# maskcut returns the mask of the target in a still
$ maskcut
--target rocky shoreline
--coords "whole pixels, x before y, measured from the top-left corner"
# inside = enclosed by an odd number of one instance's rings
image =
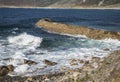
[[[77,26],[73,25],[65,24],[54,22],[50,21],[52,20],[47,18],[46,19],[42,19],[36,23],[37,28],[38,27],[41,27],[46,30],[52,32],[61,33],[59,34],[64,34],[65,32],[65,34],[80,35],[84,35],[88,37],[88,38],[95,39],[104,39],[109,38],[116,39],[120,40],[120,32],[115,32],[102,30],[98,30],[96,29],[90,28],[83,26]]]
[[[114,51],[110,54],[103,58],[93,57],[91,61],[80,61],[82,64],[83,62],[85,63],[82,68],[72,69],[68,70],[64,72],[48,74],[44,75],[28,76],[24,77],[20,76],[14,76],[14,77],[6,75],[10,72],[14,70],[14,67],[12,65],[8,66],[4,66],[5,69],[7,69],[7,71],[5,75],[0,75],[0,82],[120,82],[120,50],[115,50],[117,51]],[[54,22],[50,22],[52,21],[49,19],[43,19],[36,23],[36,26],[39,27],[39,26],[46,30],[48,30],[54,32],[62,33],[75,34],[80,34],[84,35],[84,34],[89,38],[96,39],[100,39],[111,38],[120,40],[120,32],[112,32],[100,30],[93,29],[85,27],[79,26],[68,25]],[[57,64],[56,62],[52,62],[48,60],[44,60],[44,63],[51,66]],[[25,63],[30,65],[32,64],[36,64],[36,62],[28,60],[24,60]],[[71,60],[71,65],[75,63],[73,62],[77,60]],[[0,72],[2,72],[2,67],[0,67]],[[109,49],[104,49],[107,50],[109,51]],[[59,28],[60,27],[62,28]],[[74,29],[76,30],[73,30]],[[120,46],[119,47],[120,49]]]
[[[0,82],[120,82],[120,63],[119,65],[120,59],[120,50],[117,50],[115,51],[106,57],[105,58],[101,58],[93,57],[91,61],[90,62],[86,62],[84,66],[81,68],[76,69],[72,69],[62,73],[56,73],[45,75],[40,75],[28,77],[16,76],[15,77],[5,76],[0,77]]]

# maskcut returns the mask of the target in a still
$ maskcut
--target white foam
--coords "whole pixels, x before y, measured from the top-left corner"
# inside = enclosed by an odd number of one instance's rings
[[[3,48],[0,47],[0,53],[3,54],[3,53],[6,49],[8,51],[6,56],[12,58],[12,60],[10,61],[0,61],[0,65],[14,64],[15,68],[14,72],[9,75],[22,75],[29,76],[43,74],[54,72],[60,72],[60,70],[63,66],[65,70],[65,71],[69,69],[79,68],[83,66],[84,64],[85,63],[81,64],[77,62],[78,64],[79,65],[71,66],[70,64],[70,60],[73,59],[87,60],[91,60],[93,56],[94,57],[104,57],[113,51],[119,49],[118,46],[120,45],[120,41],[119,40],[109,39],[99,40],[95,40],[87,38],[82,39],[80,38],[74,40],[74,37],[75,36],[70,37],[73,38],[73,39],[67,39],[69,40],[73,40],[73,42],[79,46],[75,47],[68,47],[68,48],[63,50],[57,47],[58,49],[50,51],[51,50],[36,48],[41,45],[42,39],[42,38],[30,35],[26,33],[23,33],[17,36],[12,36],[8,37],[8,43],[11,43],[7,46],[3,46],[0,42],[0,46]],[[25,64],[24,63],[24,59],[31,60],[37,62],[38,64],[30,66]],[[49,60],[53,62],[57,62],[58,63],[54,66],[48,66],[42,62],[46,59]],[[111,49],[109,51],[105,51],[106,47],[107,48]],[[4,58],[4,56],[5,55],[0,55],[0,58]],[[34,53],[30,54],[28,54],[32,52]],[[69,44],[73,45],[72,43]],[[65,47],[64,44],[63,47]],[[9,56],[8,54],[9,52]]]
[[[24,64],[24,59],[29,59],[26,57],[28,56],[24,54],[27,52],[30,52],[31,50],[31,52],[35,50],[36,50],[37,47],[39,47],[42,41],[42,38],[40,37],[33,36],[26,33],[23,33],[17,36],[12,36],[8,37],[7,41],[3,40],[5,41],[1,41],[0,46],[1,46],[0,49],[0,59],[12,58],[10,60],[6,60],[5,62],[5,60],[1,60],[0,63],[1,65],[5,65],[12,64],[15,66],[17,66],[23,64]],[[7,43],[6,44],[8,45],[1,45],[3,44]],[[15,30],[17,30],[16,28]]]
[[[85,44],[87,44],[92,47],[80,48],[81,47],[77,48],[70,48],[67,50],[50,51],[47,51],[45,50],[46,53],[42,55],[38,55],[35,57],[36,56],[31,56],[31,58],[35,58],[33,59],[37,61],[40,63],[36,65],[38,66],[32,66],[32,68],[30,69],[34,70],[39,68],[43,68],[45,69],[40,70],[36,70],[38,71],[33,73],[29,73],[26,75],[30,76],[28,75],[44,74],[54,72],[60,72],[61,67],[66,67],[63,69],[67,70],[73,68],[71,69],[78,68],[82,67],[84,63],[82,64],[78,63],[78,65],[72,66],[70,64],[70,60],[73,59],[87,60],[91,60],[92,57],[102,57],[100,58],[104,57],[110,53],[112,51],[104,51],[104,48],[109,47],[109,49],[117,49],[117,46],[120,45],[120,41],[115,40],[111,39],[107,39],[103,40],[90,40]],[[47,59],[54,62],[57,62],[57,65],[53,66],[49,66],[46,68],[43,67],[46,65],[41,61],[44,61],[44,59]],[[93,46],[94,42],[98,42],[100,44],[98,45],[97,43],[96,47],[94,44]],[[91,42],[92,44],[90,44]],[[42,52],[44,52],[43,50]],[[100,45],[102,46],[99,46]]]
[[[22,46],[26,47],[24,46],[29,46],[31,48],[40,46],[41,41],[42,43],[42,38],[31,36],[33,35],[28,35],[27,33],[23,33],[18,36],[12,37],[8,37],[9,44],[10,43],[16,45],[20,47]]]
[[[19,75],[21,74],[22,75],[28,72],[26,71],[29,69],[29,65],[25,64],[26,65],[20,65],[15,68],[14,72]]]

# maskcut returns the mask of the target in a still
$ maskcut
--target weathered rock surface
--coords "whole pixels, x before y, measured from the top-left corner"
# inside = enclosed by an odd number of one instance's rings
[[[38,21],[36,24],[37,27],[41,27],[46,30],[53,32],[59,33],[63,33],[77,35],[84,35],[88,37],[88,38],[97,39],[102,39],[109,38],[116,39],[120,40],[120,32],[115,32],[100,30],[94,29],[82,26],[78,26],[65,24],[55,22],[51,22],[41,19],[43,20]]]

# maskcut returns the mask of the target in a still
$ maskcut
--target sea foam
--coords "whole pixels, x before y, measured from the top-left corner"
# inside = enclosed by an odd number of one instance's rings
[[[10,75],[12,76],[21,75],[29,76],[46,74],[54,72],[60,72],[61,68],[64,67],[64,70],[79,68],[83,66],[85,64],[83,63],[78,63],[77,65],[73,66],[70,65],[70,60],[74,59],[78,60],[77,59],[86,61],[90,61],[92,58],[93,57],[100,57],[100,58],[104,57],[109,54],[113,51],[119,49],[120,41],[118,40],[109,39],[99,40],[95,40],[87,38],[83,38],[75,37],[78,39],[74,39],[74,37],[75,36],[69,36],[72,38],[67,40],[72,40],[74,41],[68,44],[72,45],[75,44],[74,47],[67,47],[67,49],[61,49],[60,47],[56,47],[56,49],[55,50],[51,50],[47,49],[46,48],[42,49],[39,47],[42,43],[44,38],[35,36],[25,33],[23,33],[16,36],[9,36],[7,39],[8,45],[3,45],[1,42],[0,45],[2,47],[0,51],[0,53],[4,55],[0,55],[1,61],[0,60],[0,65],[6,65],[11,64],[15,66],[15,69],[13,73],[9,74]],[[37,62],[38,64],[29,66],[31,65],[24,64],[24,59],[29,60],[31,60]],[[42,61],[46,60],[46,59],[50,61],[58,63],[54,66],[48,66]],[[12,59],[8,61],[6,60],[2,60],[7,57],[7,58],[11,58]],[[66,48],[65,44],[61,47]],[[107,51],[105,51],[105,49],[110,49]],[[77,47],[75,46],[76,44],[77,46]],[[37,48],[38,47],[40,48]]]

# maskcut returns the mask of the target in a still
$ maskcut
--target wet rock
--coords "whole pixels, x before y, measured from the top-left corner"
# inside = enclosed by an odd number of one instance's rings
[[[24,60],[24,63],[29,65],[33,65],[37,64],[37,63],[31,60]]]
[[[9,68],[8,70],[7,66],[0,66],[0,76],[4,76],[8,74],[9,72]]]
[[[105,48],[104,51],[110,51],[110,49],[109,48]]]
[[[94,62],[91,66],[95,68],[96,70],[98,67],[98,63]]]
[[[62,66],[60,69],[61,71],[65,71],[67,67],[66,66]]]
[[[89,61],[85,61],[85,64],[89,64],[91,62]]]
[[[58,63],[47,60],[42,61],[47,65],[52,66],[56,65]]]
[[[13,65],[9,65],[7,66],[0,66],[0,76],[4,76],[8,74],[10,72],[14,71],[14,66]]]
[[[49,18],[44,18],[39,21],[46,21],[51,22],[53,21]]]
[[[28,79],[24,82],[36,82],[32,77],[28,77],[30,78],[26,78]]]
[[[78,60],[80,64],[83,64],[85,62],[82,60]]]
[[[80,74],[80,72],[73,72],[73,77],[78,77]]]
[[[71,61],[70,59],[70,65],[73,66],[78,65],[78,61],[76,59],[72,59]]]
[[[82,67],[83,71],[90,73],[95,69],[91,66],[89,65],[85,65]]]
[[[8,65],[7,68],[9,69],[9,73],[10,72],[14,71],[14,66],[12,65]]]

